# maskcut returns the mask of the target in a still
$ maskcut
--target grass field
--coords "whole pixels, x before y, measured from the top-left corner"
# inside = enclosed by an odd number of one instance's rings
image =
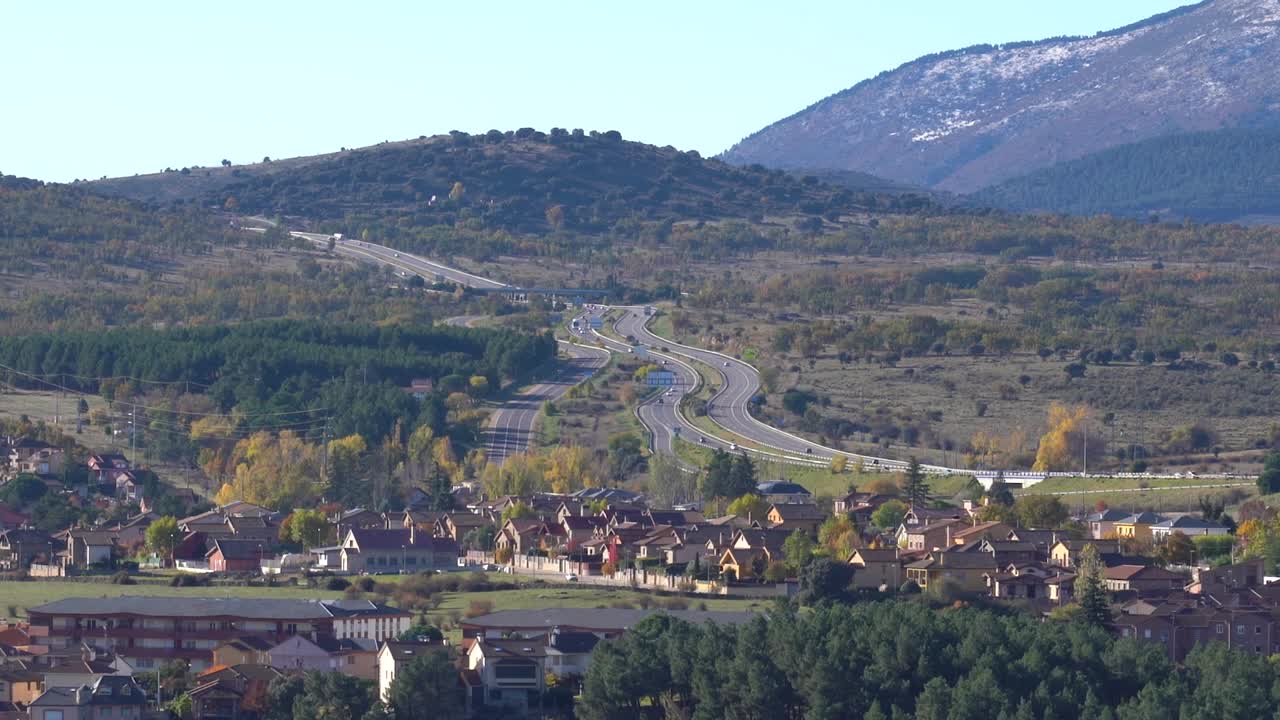
[[[82,433],[76,438],[80,443],[95,449],[103,449],[112,446],[112,439],[105,434],[101,427],[88,424],[89,415],[99,410],[106,412],[108,408],[106,401],[96,395],[87,395],[80,396],[55,392],[15,390],[3,385],[4,389],[0,394],[0,416],[16,419],[25,416],[34,422],[43,421],[48,425],[55,425],[69,435],[75,436],[76,426],[76,405],[79,397],[83,397],[89,406],[89,413],[83,415],[85,422]],[[123,433],[115,441],[127,455],[128,438]]]
[[[848,494],[850,485],[861,488],[876,480],[885,479],[896,480],[897,473],[857,472],[851,463],[845,473],[835,474],[825,467],[795,465],[754,458],[757,477],[760,481],[785,480],[802,485],[816,497],[823,496],[834,498]],[[928,480],[933,494],[941,498],[951,498],[961,492],[968,483],[968,476],[930,476]],[[686,462],[701,467],[705,466],[710,459],[711,449],[683,440],[676,440],[677,455]]]
[[[291,599],[333,599],[341,597],[342,593],[316,589],[281,587],[241,587],[235,586],[215,587],[178,588],[157,584],[115,585],[104,582],[83,582],[56,580],[35,580],[31,581],[0,581],[0,612],[13,616],[15,608],[19,617],[25,617],[27,609],[62,598],[83,597],[93,598],[125,596],[182,597],[284,598]]]

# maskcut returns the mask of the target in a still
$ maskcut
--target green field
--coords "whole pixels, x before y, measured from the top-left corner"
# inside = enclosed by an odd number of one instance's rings
[[[285,598],[290,599],[335,599],[341,597],[342,593],[317,589],[282,587],[245,587],[233,586],[178,588],[160,584],[110,585],[105,578],[100,582],[84,582],[60,580],[0,581],[0,611],[3,615],[25,617],[28,608],[65,598],[80,597],[94,598],[124,596],[183,597]]]

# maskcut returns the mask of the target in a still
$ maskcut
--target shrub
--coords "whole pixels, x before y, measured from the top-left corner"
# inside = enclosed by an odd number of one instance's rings
[[[325,589],[331,591],[344,591],[351,587],[351,583],[344,578],[338,577],[330,577],[325,583]]]
[[[494,605],[492,601],[486,600],[472,600],[465,615],[466,618],[473,618],[492,613]]]
[[[116,585],[135,585],[136,581],[125,571],[119,571],[112,576],[109,583]]]

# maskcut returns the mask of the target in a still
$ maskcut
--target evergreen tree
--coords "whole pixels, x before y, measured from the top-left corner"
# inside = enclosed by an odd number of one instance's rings
[[[1014,505],[1014,496],[1005,481],[1004,470],[998,470],[987,495],[991,503],[1007,507]]]
[[[904,481],[903,492],[913,508],[927,506],[931,498],[930,488],[918,461],[913,455],[909,460],[909,464]]]
[[[1081,552],[1077,565],[1076,595],[1083,610],[1082,616],[1085,621],[1100,626],[1108,626],[1112,619],[1103,574],[1103,565],[1095,546],[1087,544]]]
[[[756,474],[753,462],[747,454],[743,453],[736,458],[733,462],[731,474],[731,490],[730,497],[736,497],[755,492],[757,488]]]

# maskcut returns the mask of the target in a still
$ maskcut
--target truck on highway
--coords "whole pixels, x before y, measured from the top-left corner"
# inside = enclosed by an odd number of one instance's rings
[[[580,329],[580,324],[579,319],[574,318],[571,323],[572,330],[576,332]]]

